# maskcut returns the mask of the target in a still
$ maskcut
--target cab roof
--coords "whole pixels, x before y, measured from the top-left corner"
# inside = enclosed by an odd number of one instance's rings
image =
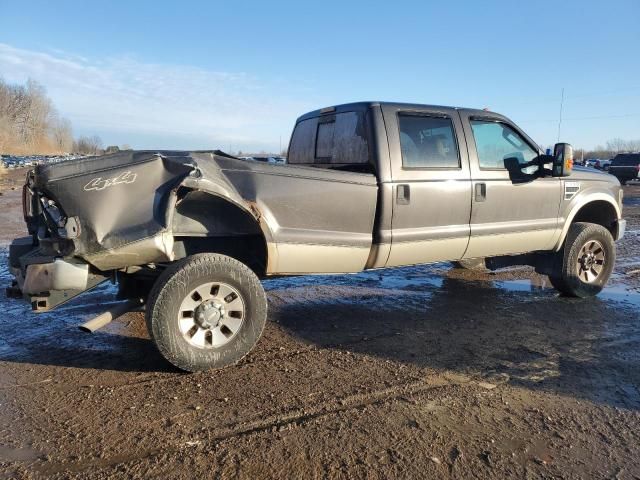
[[[387,107],[411,110],[418,110],[425,109],[446,111],[457,110],[463,110],[471,115],[486,116],[492,116],[500,118],[506,118],[497,113],[487,110],[476,109],[460,107],[411,103],[380,101],[362,101],[331,106],[315,110],[298,117],[296,123],[306,119],[316,117],[325,114],[331,114],[358,111],[365,111],[373,107]]]

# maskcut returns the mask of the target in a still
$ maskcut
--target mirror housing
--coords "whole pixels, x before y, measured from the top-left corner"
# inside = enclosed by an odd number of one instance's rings
[[[554,156],[552,174],[553,177],[565,177],[570,175],[573,167],[573,149],[571,145],[567,143],[557,143],[554,147]]]

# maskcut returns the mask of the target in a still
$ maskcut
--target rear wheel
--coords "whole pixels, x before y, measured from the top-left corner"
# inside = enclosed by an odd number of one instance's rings
[[[598,294],[607,282],[613,270],[616,255],[614,241],[610,232],[600,225],[580,222],[572,224],[567,235],[563,249],[558,254],[558,259],[554,274],[549,276],[552,285],[564,295],[584,298]]]
[[[170,363],[183,370],[190,372],[223,367],[235,363],[251,350],[261,335],[266,321],[267,305],[265,293],[257,276],[245,265],[232,258],[216,254],[198,254],[187,258],[167,269],[158,279],[150,295],[146,315],[147,325],[150,335],[161,353]]]

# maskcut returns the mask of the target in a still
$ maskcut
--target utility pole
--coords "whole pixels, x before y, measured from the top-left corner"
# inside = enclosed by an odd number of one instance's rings
[[[561,93],[560,111],[559,114],[558,134],[558,140],[556,141],[560,142],[561,129],[562,117],[563,110],[564,94],[564,88],[562,88]]]
[[[279,139],[279,150],[278,154],[279,156],[282,152],[282,138],[280,134]]]

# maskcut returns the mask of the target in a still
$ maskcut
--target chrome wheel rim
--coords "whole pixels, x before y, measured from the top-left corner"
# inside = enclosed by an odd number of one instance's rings
[[[605,252],[602,244],[596,240],[589,240],[582,247],[578,255],[576,269],[576,274],[581,281],[587,283],[592,283],[598,279],[604,268],[606,259]]]
[[[209,282],[196,287],[185,297],[180,306],[178,314],[178,323],[180,331],[185,339],[189,344],[198,348],[218,348],[230,342],[240,330],[245,317],[245,303],[239,291],[230,285],[222,282]]]

